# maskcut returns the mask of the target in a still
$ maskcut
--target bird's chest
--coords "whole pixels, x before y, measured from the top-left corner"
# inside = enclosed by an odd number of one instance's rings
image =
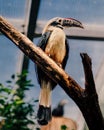
[[[47,54],[54,60],[58,63],[62,63],[63,60],[65,56],[66,51],[65,42],[65,35],[63,31],[59,30],[54,30],[56,31],[53,31],[49,39],[45,50],[46,54]]]

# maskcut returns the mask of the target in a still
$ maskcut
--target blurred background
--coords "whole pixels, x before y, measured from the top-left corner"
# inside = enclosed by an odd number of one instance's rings
[[[41,35],[42,30],[47,21],[52,18],[57,16],[62,17],[67,17],[65,18],[71,17],[77,19],[83,23],[84,29],[72,28],[65,30],[69,41],[70,48],[70,52],[68,62],[65,71],[72,77],[84,88],[84,75],[83,68],[80,56],[80,53],[83,52],[87,53],[91,57],[92,61],[92,67],[95,80],[96,84],[96,88],[99,96],[99,100],[102,111],[104,114],[104,79],[103,81],[104,73],[104,0],[99,1],[97,0],[77,0],[79,1],[73,0],[56,0],[58,1],[50,0],[20,0],[22,1],[16,0],[6,0],[4,3],[4,0],[0,0],[0,15],[7,19],[11,24],[28,37],[37,45],[39,39]],[[26,100],[30,100],[31,98],[38,99],[40,88],[36,78],[34,63],[26,57],[24,55],[13,43],[2,34],[0,32],[0,83],[5,84],[5,81],[9,79],[12,74],[17,73],[21,73],[25,68],[29,73],[27,78],[32,80],[32,82],[35,86],[30,89],[30,90],[26,92]],[[53,90],[52,97],[52,107],[56,106],[60,100],[64,99],[68,99],[68,103],[65,107],[65,115],[63,116],[70,118],[74,120],[78,123],[78,130],[84,130],[85,122],[81,113],[77,106],[67,95],[61,88],[62,87],[58,86]],[[37,106],[38,109],[38,103]]]

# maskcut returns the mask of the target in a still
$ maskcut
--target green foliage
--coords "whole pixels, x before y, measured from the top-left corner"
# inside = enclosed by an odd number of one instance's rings
[[[20,75],[13,75],[11,76],[11,80],[5,81],[7,82],[7,86],[5,87],[4,85],[0,84],[0,116],[2,119],[0,123],[0,129],[3,130],[30,130],[29,126],[27,125],[34,124],[34,120],[33,122],[32,117],[36,118],[35,117],[34,112],[34,105],[37,100],[35,100],[35,101],[31,99],[31,101],[27,102],[24,101],[25,95],[25,91],[31,89],[29,88],[34,86],[31,84],[31,80],[27,80],[26,77],[28,73],[25,71]]]
[[[61,128],[61,130],[67,130],[67,126],[66,125],[62,125]]]

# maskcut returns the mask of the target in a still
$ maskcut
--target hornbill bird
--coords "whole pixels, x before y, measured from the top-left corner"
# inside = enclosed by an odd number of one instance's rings
[[[66,18],[56,17],[52,19],[48,21],[48,22],[44,28],[42,32],[42,35],[39,41],[38,46],[51,58],[55,61],[57,65],[58,65],[64,69],[66,65],[67,60],[68,58],[69,48],[65,33],[63,29],[67,27],[78,27],[83,28],[82,23],[77,20],[76,20],[72,18]],[[41,88],[39,100],[39,108],[37,114],[38,122],[40,125],[44,125],[48,124],[48,123],[51,119],[51,92],[55,87],[57,84],[44,73],[40,67],[36,66],[36,70],[38,81],[40,85]]]

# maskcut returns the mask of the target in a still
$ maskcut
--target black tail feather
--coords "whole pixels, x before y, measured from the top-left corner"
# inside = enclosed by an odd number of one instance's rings
[[[51,107],[44,107],[43,105],[39,105],[39,107],[37,115],[38,119],[38,123],[41,125],[45,125],[48,124],[49,120],[50,121],[52,117],[51,111]]]

